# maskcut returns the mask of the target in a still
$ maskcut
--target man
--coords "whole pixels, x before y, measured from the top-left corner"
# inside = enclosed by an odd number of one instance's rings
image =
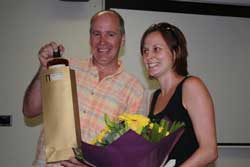
[[[107,113],[111,118],[115,118],[123,112],[138,113],[146,112],[145,107],[144,109],[146,98],[144,88],[136,78],[124,71],[122,64],[118,57],[120,47],[124,46],[125,40],[125,35],[124,22],[121,16],[117,12],[110,10],[106,11],[100,11],[91,18],[90,39],[91,52],[92,56],[88,59],[78,60],[70,59],[70,67],[75,69],[77,80],[77,90],[78,98],[82,140],[89,142],[105,127],[104,117],[104,113]],[[52,42],[40,48],[39,55],[40,67],[36,75],[26,91],[23,104],[23,112],[26,117],[33,117],[38,115],[42,112],[40,83],[38,75],[47,68],[47,63],[51,58],[54,52],[59,48],[62,54],[64,51],[64,47],[53,42]],[[36,166],[59,166],[60,164],[67,167],[74,166],[85,166],[73,158],[67,161],[62,162],[59,164],[45,164],[44,140],[43,131],[42,131],[38,145],[37,155],[34,164]]]

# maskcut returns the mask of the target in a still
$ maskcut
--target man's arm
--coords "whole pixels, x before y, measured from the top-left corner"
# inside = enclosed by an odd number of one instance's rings
[[[54,42],[50,42],[50,43],[44,45],[39,51],[39,57],[40,67],[38,71],[29,85],[25,93],[23,101],[23,114],[27,117],[34,117],[39,115],[42,111],[42,103],[40,78],[39,77],[42,71],[46,69],[47,69],[47,62],[52,59],[53,55],[53,52],[57,52],[59,47],[62,56],[64,51],[64,47],[62,45],[58,45]]]
[[[37,73],[34,77],[33,79],[26,90],[24,97],[23,104],[23,114],[27,117],[34,117],[39,115],[42,111],[41,91],[41,87],[39,78],[40,72],[41,70],[42,72],[42,68],[39,68],[38,72]]]

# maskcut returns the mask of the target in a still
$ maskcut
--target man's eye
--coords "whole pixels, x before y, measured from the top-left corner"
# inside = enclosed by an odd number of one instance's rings
[[[117,34],[115,33],[111,33],[113,32],[109,33],[108,32],[108,36],[113,37]]]
[[[100,36],[100,33],[96,32],[92,32],[92,35],[95,36]]]

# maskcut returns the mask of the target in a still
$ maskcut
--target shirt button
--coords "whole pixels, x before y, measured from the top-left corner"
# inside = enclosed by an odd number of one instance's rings
[[[94,91],[91,91],[91,95],[94,95]]]
[[[86,110],[81,111],[84,113],[86,113]]]

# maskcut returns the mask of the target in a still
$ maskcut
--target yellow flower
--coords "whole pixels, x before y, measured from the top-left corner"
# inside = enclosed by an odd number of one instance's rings
[[[139,122],[139,125],[144,126],[145,126],[150,122],[149,118],[139,114],[134,114],[124,113],[118,117],[120,121],[124,121],[127,122],[131,121],[135,122]]]
[[[111,130],[107,127],[106,128],[102,130],[98,136],[90,142],[90,144],[94,144],[98,142],[100,142],[101,144],[103,137],[104,139],[105,135]]]
[[[152,129],[154,125],[153,123],[150,123],[149,126],[150,129]]]
[[[159,127],[158,132],[161,133],[163,129],[163,127]]]
[[[124,121],[128,126],[128,128],[134,130],[136,133],[141,134],[142,129],[147,125],[149,124],[150,120],[149,118],[139,114],[134,114],[124,113],[122,114],[118,117],[119,121]]]
[[[135,121],[127,121],[128,128],[133,130],[134,131],[138,134],[141,134],[141,132],[144,126],[141,126],[139,122]]]
[[[132,114],[124,112],[124,113],[117,117],[119,121],[110,120],[110,118],[105,113],[104,119],[105,117],[106,128],[100,132],[100,133],[95,139],[90,142],[90,144],[95,144],[101,146],[105,146],[111,143],[130,129],[137,133],[139,135],[141,135],[146,139],[153,142],[158,142],[163,136],[167,136],[174,131],[179,128],[183,126],[184,126],[184,124],[179,122],[173,123],[174,125],[173,124],[168,132],[168,122],[165,121],[167,120],[163,120],[162,119],[160,123],[155,122],[151,122],[149,118],[139,114]],[[172,127],[173,125],[174,127],[173,129]]]

